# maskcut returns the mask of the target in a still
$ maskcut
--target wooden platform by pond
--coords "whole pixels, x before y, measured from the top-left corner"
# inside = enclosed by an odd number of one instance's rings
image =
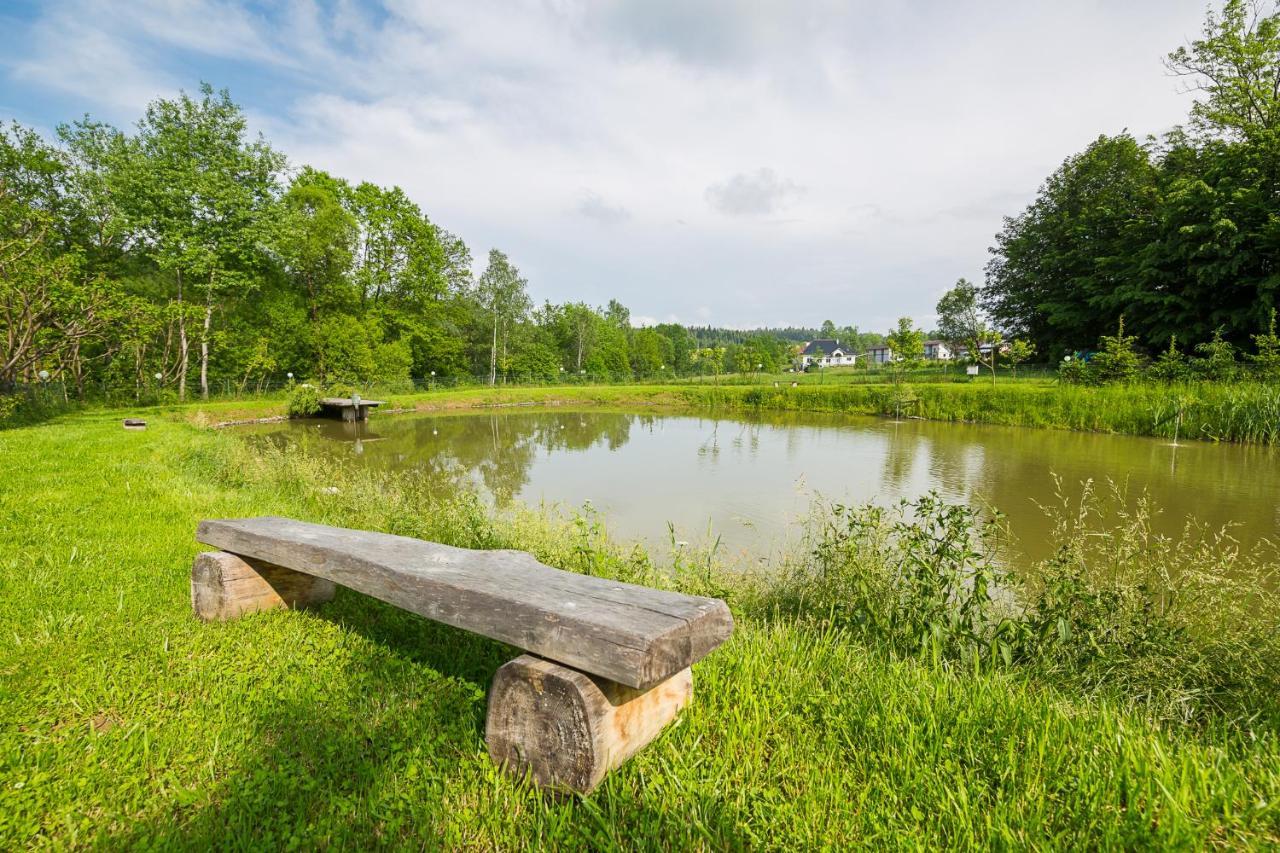
[[[323,417],[339,418],[345,421],[365,421],[373,408],[385,404],[385,401],[367,400],[357,397],[327,397],[320,400],[321,410],[319,414]]]
[[[200,522],[196,539],[223,550],[198,556],[192,574],[192,603],[201,619],[225,619],[272,607],[303,607],[329,600],[337,583],[440,622],[487,636],[530,652],[498,670],[490,694],[486,738],[491,756],[517,773],[530,773],[539,784],[585,793],[659,733],[692,696],[691,666],[728,638],[734,623],[724,602],[563,571],[541,564],[526,552],[469,550],[388,534],[338,528],[275,517]]]

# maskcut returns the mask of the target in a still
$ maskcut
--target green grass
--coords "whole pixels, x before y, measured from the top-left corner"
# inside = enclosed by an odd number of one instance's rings
[[[1197,440],[1280,444],[1280,386],[1260,383],[1200,384],[1172,386],[1142,384],[1085,387],[1032,379],[1002,382],[802,385],[688,385],[578,386],[530,388],[478,388],[389,396],[390,407],[425,410],[479,406],[565,403],[643,407],[822,412],[920,418],[932,420],[1074,430]],[[277,399],[246,401],[221,401],[196,405],[184,411],[203,412],[212,422],[283,414],[283,402]]]
[[[995,385],[983,378],[972,382],[951,374],[894,385],[885,373],[849,373],[849,379],[819,383],[810,375],[767,377],[732,377],[735,381],[664,384],[469,387],[407,393],[374,394],[394,410],[433,410],[489,406],[575,404],[638,408],[797,411],[919,418],[944,421],[1075,430],[1193,440],[1280,444],[1280,385],[1260,382],[1114,385],[1095,387],[1061,384],[1049,379],[1002,377]],[[287,402],[282,394],[259,397],[140,407],[141,412],[179,413],[197,423],[216,423],[284,415]]]
[[[495,522],[468,496],[434,507],[414,480],[324,469],[312,461],[250,450],[232,435],[159,418],[144,432],[125,432],[110,412],[78,415],[0,434],[9,472],[0,486],[0,847],[103,847],[681,848],[940,847],[1263,847],[1280,843],[1280,750],[1271,711],[1275,697],[1255,688],[1259,718],[1209,711],[1185,725],[1152,713],[1121,681],[1102,679],[1102,688],[1054,675],[1050,667],[903,653],[819,596],[805,605],[800,573],[775,583],[720,572],[697,560],[673,563],[606,541],[589,519],[558,523],[523,513]],[[197,519],[271,513],[434,538],[470,547],[524,547],[554,565],[727,596],[739,625],[732,640],[695,668],[695,702],[676,724],[586,799],[553,800],[499,773],[484,755],[483,724],[486,684],[515,650],[415,617],[346,591],[315,613],[276,612],[218,625],[200,624],[190,613],[188,578]],[[820,565],[826,572],[860,558],[861,544]],[[589,389],[617,403],[627,389]],[[1192,656],[1172,649],[1162,665]],[[468,402],[512,401],[480,393]]]
[[[1222,384],[1206,383],[1174,387],[1144,384],[1086,387],[1031,380],[1018,382],[949,384],[771,387],[724,387],[710,393],[725,405],[772,410],[794,410],[911,416],[935,420],[1091,431],[1173,438],[1176,431],[1180,439],[1280,444],[1280,386],[1256,383]]]

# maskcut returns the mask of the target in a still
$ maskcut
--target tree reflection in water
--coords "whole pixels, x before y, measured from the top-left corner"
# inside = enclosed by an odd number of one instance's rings
[[[256,437],[349,464],[421,474],[427,487],[446,495],[463,487],[479,489],[501,505],[515,497],[579,507],[590,497],[617,536],[665,541],[669,521],[691,540],[703,535],[722,536],[726,547],[769,551],[772,543],[792,535],[815,493],[835,501],[891,503],[935,490],[947,500],[1001,510],[1020,549],[1033,560],[1049,556],[1051,525],[1039,505],[1057,503],[1054,474],[1060,476],[1067,500],[1078,498],[1083,481],[1126,483],[1134,500],[1145,489],[1163,512],[1156,525],[1160,532],[1176,536],[1190,516],[1215,529],[1230,524],[1244,547],[1280,533],[1280,449],[1188,442],[1175,449],[1161,440],[1083,433],[799,413],[737,413],[731,417],[644,414],[554,409],[510,410],[429,415],[379,416],[364,424],[309,420],[247,428]]]

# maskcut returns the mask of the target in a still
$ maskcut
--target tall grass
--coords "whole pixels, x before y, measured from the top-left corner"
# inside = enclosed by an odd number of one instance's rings
[[[815,386],[690,389],[686,394],[691,401],[758,410],[794,410],[879,415],[904,415],[934,420],[1080,430],[1185,439],[1273,444],[1280,443],[1280,385],[1256,383],[1205,383],[1181,386],[1139,384],[1092,387],[1039,383],[1001,383]]]
[[[1004,533],[1000,521],[928,495],[895,507],[819,505],[809,520],[807,559],[794,560],[767,587],[768,600],[797,616],[819,614],[894,655],[1015,671],[1078,695],[1114,699],[1166,723],[1227,723],[1244,727],[1280,728],[1280,553],[1268,542],[1243,554],[1228,532],[1188,524],[1178,537],[1162,536],[1153,530],[1154,509],[1146,498],[1129,501],[1122,488],[1112,485],[1100,492],[1088,483],[1074,503],[1063,497],[1044,510],[1054,519],[1054,555],[1020,571],[1001,568],[994,559]]]

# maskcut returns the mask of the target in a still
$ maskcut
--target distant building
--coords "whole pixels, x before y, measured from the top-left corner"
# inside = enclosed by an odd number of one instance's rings
[[[990,356],[993,347],[991,343],[984,343],[979,346],[979,352],[982,358],[986,358]],[[955,356],[961,359],[966,359],[970,358],[970,352],[968,347],[960,347]],[[1002,355],[1009,350],[1009,343],[1001,343],[999,351]]]
[[[924,357],[928,360],[950,360],[953,356],[952,350],[946,342],[939,340],[928,340],[924,342]]]
[[[858,355],[848,351],[835,339],[817,339],[806,344],[799,356],[800,368],[806,368],[811,365],[817,365],[821,367],[854,365]]]
[[[876,364],[883,364],[891,362],[893,358],[893,353],[891,347],[887,345],[880,345],[869,348],[865,355],[870,362]]]

